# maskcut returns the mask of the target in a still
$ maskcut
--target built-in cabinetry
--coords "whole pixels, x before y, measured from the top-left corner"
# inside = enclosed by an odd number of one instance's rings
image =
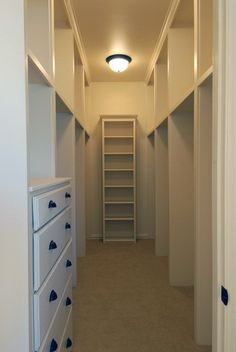
[[[5,300],[9,312],[4,312],[6,329],[1,337],[1,351],[66,351],[71,350],[72,337],[71,322],[71,292],[77,281],[76,262],[78,253],[84,254],[85,227],[80,225],[79,232],[76,228],[76,214],[79,206],[82,216],[77,218],[84,217],[85,200],[76,201],[84,185],[85,160],[78,161],[75,154],[75,149],[79,158],[85,150],[85,137],[77,143],[79,127],[83,136],[88,134],[86,128],[84,98],[86,75],[81,57],[80,41],[72,7],[69,0],[17,0],[2,6],[2,17],[6,18],[4,25],[7,31],[3,36],[6,56],[2,57],[8,78],[4,78],[5,86],[1,96],[6,105],[2,111],[8,122],[2,130],[7,131],[11,123],[12,134],[6,133],[11,140],[11,146],[8,147],[8,141],[1,138],[6,160],[11,160],[11,167],[2,167],[9,173],[4,183],[7,191],[7,182],[11,183],[11,190],[15,197],[11,199],[11,214],[4,216],[11,228],[5,232],[12,234],[5,239],[6,250],[11,247],[12,258],[10,260],[14,273],[8,270],[6,275],[12,283],[7,284],[7,279],[2,281],[8,292]],[[14,331],[14,339],[9,337],[10,331]],[[77,251],[77,242],[84,250]],[[16,297],[8,300],[9,292]],[[11,88],[11,93],[8,97],[8,83]],[[14,182],[9,176],[14,174]],[[78,163],[80,167],[79,174],[77,170]],[[2,227],[7,228],[4,222]],[[6,209],[10,209],[6,203]]]
[[[172,285],[194,285],[195,313],[195,336],[196,342],[202,345],[211,343],[212,319],[212,231],[211,227],[212,211],[211,183],[212,177],[212,156],[211,152],[212,136],[212,87],[213,65],[212,59],[213,7],[213,0],[175,0],[172,4],[156,53],[156,60],[150,76],[149,84],[154,84],[154,123],[149,135],[155,132],[155,177],[156,199],[156,255],[169,255],[169,280]]]
[[[33,270],[33,339],[34,351],[46,352],[51,351],[72,351],[72,337],[72,265],[73,261],[72,256],[72,189],[71,184],[69,179],[44,179],[42,180],[32,181],[30,188],[32,223],[33,253],[32,252]]]
[[[136,241],[136,176],[135,178],[136,170],[135,126],[136,120],[134,119],[103,118],[102,123],[102,150],[103,172],[103,241]]]

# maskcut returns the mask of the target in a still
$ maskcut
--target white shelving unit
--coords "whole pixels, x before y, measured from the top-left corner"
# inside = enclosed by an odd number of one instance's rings
[[[152,70],[149,74],[149,83],[154,85],[154,117],[153,125],[149,132],[149,136],[155,133],[155,167],[156,219],[156,255],[169,255],[169,275],[170,283],[176,285],[194,285],[194,300],[195,304],[194,325],[195,341],[201,345],[210,345],[212,337],[212,290],[211,286],[212,278],[212,197],[211,190],[212,174],[211,170],[213,163],[211,151],[212,139],[212,79],[214,70],[212,57],[213,19],[213,0],[180,0],[173,2],[167,21],[162,33]]]
[[[107,118],[102,118],[102,149],[103,171],[103,241],[136,241],[136,166],[135,129],[136,119]]]

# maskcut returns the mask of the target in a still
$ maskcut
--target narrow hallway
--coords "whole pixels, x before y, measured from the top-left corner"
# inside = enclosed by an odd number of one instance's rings
[[[74,291],[74,352],[195,352],[199,351],[206,352],[212,351],[210,347],[202,347],[196,346],[193,340],[193,290],[189,288],[180,288],[170,287],[168,283],[168,263],[167,258],[154,256],[154,243],[150,240],[138,241],[136,245],[124,243],[112,243],[104,245],[99,241],[93,241],[87,242],[87,256],[79,259],[79,285]]]

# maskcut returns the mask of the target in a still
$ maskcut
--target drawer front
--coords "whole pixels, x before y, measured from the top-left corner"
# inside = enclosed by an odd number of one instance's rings
[[[37,291],[43,282],[49,272],[52,268],[55,263],[63,250],[66,244],[71,238],[71,207],[67,208],[47,225],[40,230],[34,234],[34,290]]]
[[[62,339],[61,344],[59,351],[60,352],[71,352],[73,348],[73,338],[72,321],[72,313],[71,313],[68,318]]]
[[[51,219],[64,209],[66,206],[70,205],[71,201],[71,186],[69,185],[64,187],[56,189],[52,191],[41,194],[33,197],[33,226],[35,232],[39,229]]]
[[[72,273],[72,246],[70,241],[61,255],[58,261],[46,280],[38,292],[34,294],[34,321],[35,343],[36,351],[39,346],[48,329],[53,318],[57,310],[65,288],[69,278]]]
[[[61,351],[61,347],[63,343],[64,331],[65,333],[65,327],[68,327],[68,321],[69,323],[72,319],[72,308],[68,306],[66,311],[64,311],[58,310],[55,319],[52,323],[48,332],[39,350],[36,351],[43,352],[57,351],[59,352]],[[70,349],[69,349],[70,352],[72,350]],[[68,349],[64,350],[68,351]]]

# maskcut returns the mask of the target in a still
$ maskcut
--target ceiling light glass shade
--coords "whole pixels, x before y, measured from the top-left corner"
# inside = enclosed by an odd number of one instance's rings
[[[129,63],[133,60],[128,55],[120,54],[114,54],[116,55],[112,55],[106,58],[106,61],[109,65],[112,71],[117,72],[121,72],[125,71],[128,67]]]

